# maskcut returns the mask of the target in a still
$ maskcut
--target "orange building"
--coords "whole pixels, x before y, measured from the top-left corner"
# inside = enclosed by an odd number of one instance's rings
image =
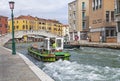
[[[90,38],[92,42],[105,42],[109,43],[108,42],[112,43],[113,42],[117,42],[116,26],[114,18],[114,0],[109,0],[111,1],[105,0],[89,0],[89,30],[90,28],[89,38]]]
[[[0,35],[2,35],[6,33],[7,33],[7,32],[8,20],[7,22],[8,18],[9,17],[1,16],[0,17]]]

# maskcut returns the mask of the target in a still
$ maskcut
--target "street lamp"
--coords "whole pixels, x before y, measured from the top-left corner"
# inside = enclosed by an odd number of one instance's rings
[[[14,26],[13,13],[14,5],[14,1],[10,1],[9,4],[11,11],[12,24],[12,54],[15,55],[16,53],[15,43],[14,34]]]

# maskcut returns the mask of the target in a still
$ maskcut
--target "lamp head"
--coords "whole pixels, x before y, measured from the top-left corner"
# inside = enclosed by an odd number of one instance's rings
[[[14,1],[10,1],[9,4],[11,10],[15,9],[14,8],[14,4],[15,2]]]

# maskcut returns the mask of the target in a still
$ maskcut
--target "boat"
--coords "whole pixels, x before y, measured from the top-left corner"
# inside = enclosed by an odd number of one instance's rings
[[[63,51],[63,38],[46,38],[45,37],[44,42],[42,46],[34,45],[30,46],[28,49],[28,51],[29,55],[30,55],[35,58],[41,61],[46,62],[54,62],[60,59],[65,60],[69,60],[70,55],[71,56],[69,52],[67,52]],[[53,48],[52,43],[54,46]],[[54,40],[54,45],[53,42]]]
[[[64,48],[67,49],[71,49],[75,48],[79,49],[80,47],[80,45],[68,44],[64,44]]]
[[[73,42],[73,44],[71,43],[67,34],[66,35],[65,37],[64,35],[64,48],[67,49],[72,49],[76,48],[79,49],[80,47],[80,46],[77,41],[78,40],[78,36],[76,36],[76,41]]]

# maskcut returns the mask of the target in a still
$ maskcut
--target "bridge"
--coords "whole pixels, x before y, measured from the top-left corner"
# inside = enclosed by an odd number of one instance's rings
[[[15,34],[15,38],[21,38],[25,35],[38,35],[48,37],[58,37],[58,36],[49,32],[41,30],[38,31],[32,30],[28,31],[16,31]],[[12,39],[12,33],[7,33],[7,34],[0,36],[0,45],[3,45],[11,39]]]

